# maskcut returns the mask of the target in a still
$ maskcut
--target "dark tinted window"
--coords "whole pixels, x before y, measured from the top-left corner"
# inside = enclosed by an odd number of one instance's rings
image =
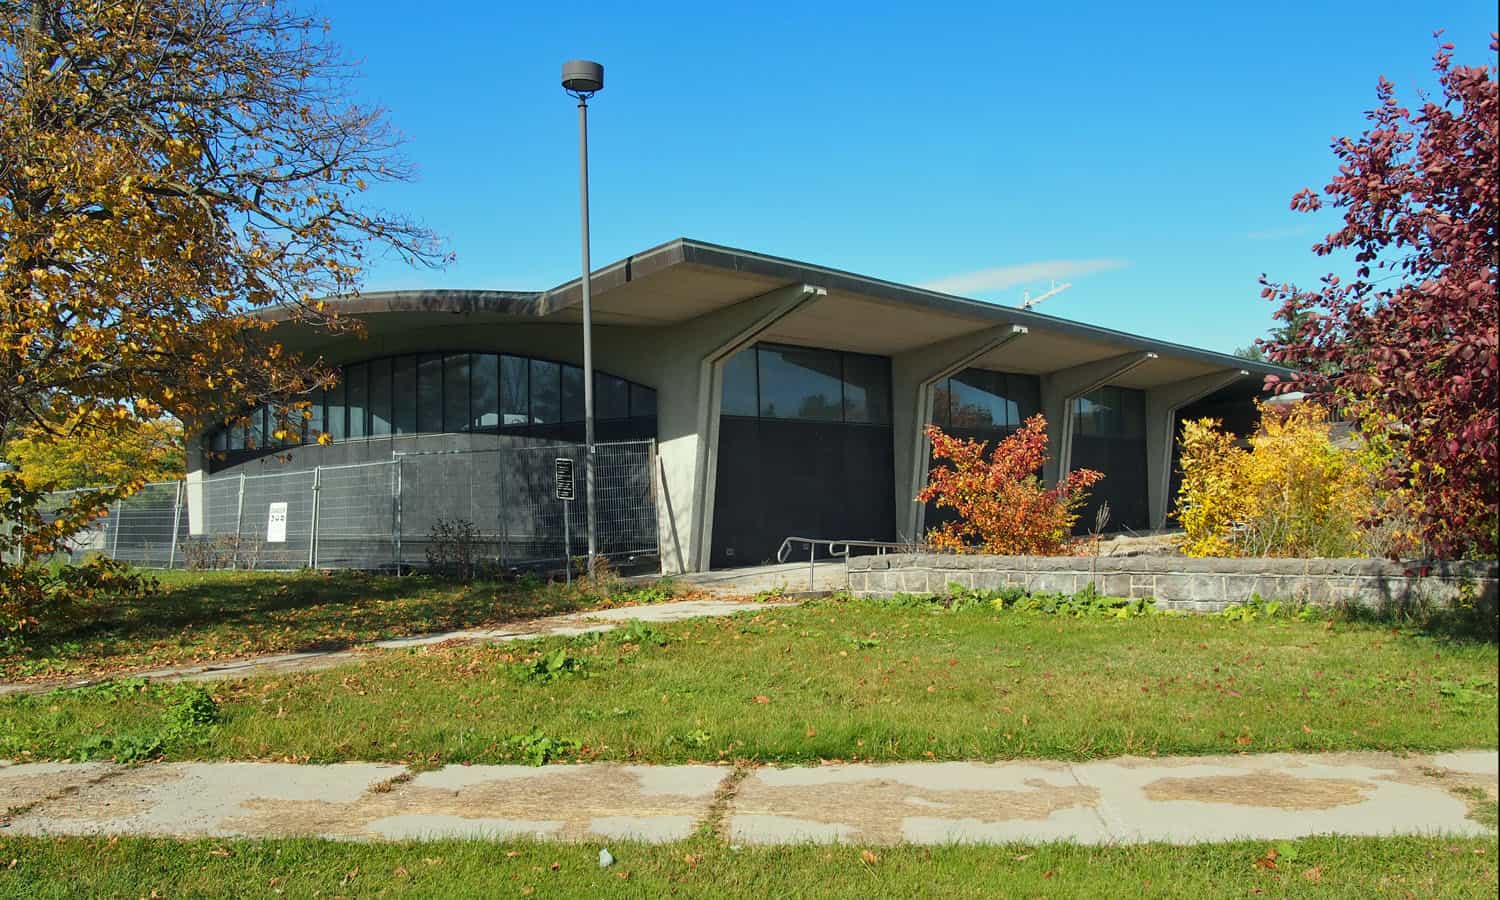
[[[1075,400],[1075,433],[1080,435],[1136,438],[1144,435],[1144,395],[1143,391],[1113,387],[1103,387]]]
[[[531,421],[535,424],[556,424],[560,417],[560,366],[556,363],[532,360],[530,364],[531,394]]]
[[[341,380],[327,391],[327,403],[326,407],[327,423],[327,432],[333,440],[342,440],[347,437],[346,422],[345,389],[345,382]]]
[[[832,351],[762,345],[758,349],[760,412],[763,417],[832,421],[842,421],[843,403],[840,353]]]
[[[409,434],[416,433],[418,429],[417,396],[417,356],[403,356],[393,359],[393,418],[394,432],[398,434]]]
[[[526,425],[530,422],[529,405],[529,388],[528,359],[510,356],[501,356],[501,421],[503,425],[511,426]]]
[[[563,422],[576,422],[583,421],[585,417],[584,379],[582,368],[564,364],[561,368],[561,414]]]
[[[471,418],[473,427],[486,429],[498,427],[499,423],[499,405],[500,383],[498,356],[491,354],[474,354],[472,358],[471,381]]]
[[[758,416],[759,408],[757,389],[757,351],[753,346],[737,353],[725,362],[723,374],[723,399],[721,412],[725,415]]]
[[[465,353],[447,355],[444,364],[444,397],[443,430],[447,432],[460,432],[469,430],[469,355]]]
[[[319,389],[312,392],[310,396],[310,406],[308,410],[307,430],[307,439],[311,442],[316,442],[318,438],[325,430],[325,412],[324,408],[325,398],[323,389]]]
[[[655,417],[657,412],[656,390],[632,383],[630,389],[631,417]]]
[[[368,364],[359,364],[345,368],[346,398],[348,415],[347,438],[361,438],[368,434],[367,420],[368,406]]]
[[[392,360],[388,358],[371,361],[369,365],[369,388],[370,434],[374,436],[384,436],[392,433]]]
[[[887,358],[857,354],[844,354],[843,367],[844,389],[844,418],[846,422],[880,424],[890,424],[891,389],[890,362]]]
[[[596,419],[623,419],[629,417],[629,405],[628,384],[623,380],[612,376],[595,373],[595,411]]]
[[[418,384],[418,431],[424,433],[435,433],[443,431],[443,359],[441,355],[433,354],[425,354],[419,357],[417,378]]]

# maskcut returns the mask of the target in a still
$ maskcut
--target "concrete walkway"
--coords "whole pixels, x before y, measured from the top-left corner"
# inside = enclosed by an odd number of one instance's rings
[[[737,769],[706,765],[453,766],[415,774],[395,765],[355,763],[326,766],[250,763],[187,763],[124,767],[102,764],[0,764],[0,834],[49,835],[118,834],[244,837],[315,835],[356,840],[529,837],[589,841],[682,839],[707,826],[734,844],[841,842],[861,844],[1072,841],[1091,844],[1157,841],[1184,843],[1240,838],[1281,839],[1311,835],[1494,834],[1470,814],[1496,797],[1497,754],[1492,750],[1426,756],[1381,754],[1276,755],[1162,759],[1126,758],[1096,762],[936,763]]]
[[[774,593],[791,597],[827,594],[848,589],[849,585],[848,566],[842,559],[818,560],[811,569],[805,559],[799,562],[744,567],[672,576],[674,581],[691,585],[703,591],[722,597],[743,597],[766,593]]]
[[[588,611],[527,620],[496,629],[472,629],[419,635],[373,642],[348,649],[254,656],[193,664],[50,681],[0,684],[0,696],[19,693],[40,693],[126,677],[141,678],[156,681],[205,681],[320,670],[359,662],[366,651],[409,648],[444,643],[492,643],[555,636],[569,636],[615,629],[635,620],[651,623],[669,622],[692,618],[726,616],[749,610],[766,608],[766,603],[746,600],[692,600]]]

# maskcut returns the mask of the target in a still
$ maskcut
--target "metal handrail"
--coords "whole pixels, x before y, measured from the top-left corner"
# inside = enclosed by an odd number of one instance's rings
[[[871,548],[875,550],[875,555],[884,555],[888,552],[906,550],[911,547],[911,543],[901,542],[837,539],[823,539],[798,536],[788,536],[782,543],[778,549],[776,556],[778,563],[787,563],[794,543],[808,546],[809,555],[809,591],[815,590],[815,567],[816,551],[819,546],[825,546],[830,556],[841,557],[847,562],[852,548]]]

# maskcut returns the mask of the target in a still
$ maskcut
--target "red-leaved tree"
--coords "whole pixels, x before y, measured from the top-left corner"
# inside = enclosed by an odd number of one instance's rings
[[[988,442],[951,437],[934,425],[926,429],[936,464],[930,472],[928,484],[917,497],[920,502],[936,501],[938,506],[953,509],[959,517],[929,532],[928,541],[936,547],[957,552],[980,552],[1007,555],[1054,555],[1067,551],[1073,526],[1090,487],[1104,477],[1102,473],[1084,468],[1070,472],[1056,488],[1045,489],[1038,474],[1047,458],[1046,420],[1039,414],[1028,418],[1021,429],[1000,441],[988,455]]]
[[[1319,256],[1352,250],[1356,267],[1351,281],[1329,274],[1315,292],[1262,280],[1262,295],[1279,304],[1277,317],[1286,324],[1265,346],[1273,360],[1300,367],[1300,374],[1271,385],[1280,392],[1299,390],[1345,409],[1367,429],[1378,429],[1393,451],[1386,475],[1391,487],[1405,494],[1430,552],[1443,556],[1492,555],[1496,552],[1497,493],[1497,291],[1497,85],[1493,66],[1454,66],[1451,44],[1443,43],[1433,58],[1443,98],[1423,97],[1415,111],[1398,103],[1392,83],[1380,78],[1377,108],[1366,114],[1372,125],[1358,138],[1341,138],[1332,145],[1340,169],[1321,194],[1305,188],[1291,200],[1294,211],[1315,211],[1326,203],[1343,211],[1343,225],[1312,248]],[[1492,32],[1490,52],[1500,46]]]

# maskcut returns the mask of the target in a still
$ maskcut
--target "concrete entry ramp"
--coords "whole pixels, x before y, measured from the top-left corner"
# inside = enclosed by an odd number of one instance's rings
[[[818,560],[810,575],[809,567],[806,561],[718,570],[673,576],[674,580],[697,588],[712,595],[723,597],[753,596],[759,594],[774,594],[792,597],[819,596],[847,590],[849,586],[848,566],[843,559]]]

